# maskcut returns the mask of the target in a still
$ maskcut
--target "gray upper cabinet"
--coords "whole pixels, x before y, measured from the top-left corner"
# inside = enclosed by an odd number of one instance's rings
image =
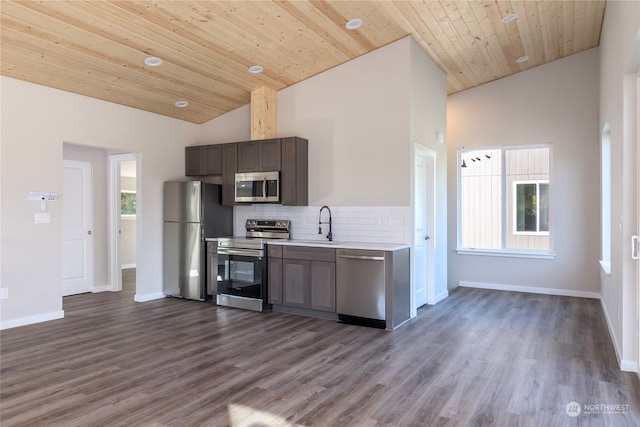
[[[222,204],[228,206],[236,204],[235,201],[235,175],[237,171],[237,143],[222,144],[222,177],[223,181],[222,192]]]
[[[281,201],[282,205],[295,206],[308,206],[308,140],[296,137],[281,138],[281,154],[282,158],[281,185]]]
[[[235,173],[240,172],[280,172],[280,184],[281,204],[291,206],[308,206],[308,140],[297,137],[287,137],[270,139],[201,146],[185,147],[185,175],[192,176],[222,175],[223,185],[223,196],[222,200],[224,205],[235,205]]]
[[[221,145],[207,145],[202,146],[186,147],[185,152],[185,171],[187,176],[196,176],[219,175],[222,173]]]
[[[280,138],[263,140],[240,142],[238,143],[238,172],[268,172],[281,170],[281,142]]]

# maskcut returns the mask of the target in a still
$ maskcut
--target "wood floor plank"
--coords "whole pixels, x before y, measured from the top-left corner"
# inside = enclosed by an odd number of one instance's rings
[[[211,302],[197,302],[171,298],[140,303],[134,302],[135,278],[129,270],[121,293],[79,294],[64,298],[65,319],[0,331],[0,425],[5,426],[226,426],[248,425],[281,426],[640,426],[640,382],[634,374],[619,371],[599,302],[594,300],[463,288],[455,291],[440,304],[419,309],[419,316],[394,332],[348,325],[333,321],[274,312],[258,313],[217,306]],[[568,416],[565,405],[574,401],[584,405],[616,405],[628,409]]]

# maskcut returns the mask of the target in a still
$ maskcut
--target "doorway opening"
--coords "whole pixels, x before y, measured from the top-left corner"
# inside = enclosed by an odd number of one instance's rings
[[[140,163],[138,154],[132,153],[125,154],[114,154],[109,156],[109,265],[110,291],[123,291],[123,276],[128,288],[136,288],[138,267],[137,244],[140,234],[141,190],[140,180],[138,180]]]

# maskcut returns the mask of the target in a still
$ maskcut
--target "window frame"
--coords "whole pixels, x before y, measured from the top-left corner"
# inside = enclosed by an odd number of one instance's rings
[[[513,202],[512,221],[513,229],[512,231],[514,235],[529,236],[549,236],[549,231],[540,231],[540,204],[536,203],[536,231],[517,231],[517,203],[514,202],[517,200],[517,185],[536,184],[536,195],[539,196],[540,192],[540,184],[545,184],[550,187],[549,180],[514,180],[512,183],[512,196],[514,203]]]
[[[553,190],[555,186],[550,185],[553,180],[553,143],[539,143],[538,144],[504,145],[463,147],[457,148],[456,169],[456,187],[457,191],[456,204],[457,225],[456,234],[456,253],[462,255],[473,255],[541,259],[555,259],[553,240],[554,233],[553,206]],[[549,152],[549,165],[548,180],[540,180],[549,183],[549,231],[545,232],[549,239],[549,245],[547,250],[522,249],[507,248],[507,223],[506,218],[508,214],[506,205],[507,201],[507,185],[505,152],[512,150],[547,148]],[[462,246],[462,183],[461,168],[464,153],[481,150],[501,150],[501,185],[502,189],[501,206],[501,249],[470,248]]]

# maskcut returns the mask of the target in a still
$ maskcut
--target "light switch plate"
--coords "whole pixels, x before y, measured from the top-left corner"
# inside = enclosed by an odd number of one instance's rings
[[[8,297],[8,288],[0,288],[0,299],[7,299]]]
[[[50,223],[50,214],[48,213],[38,213],[34,214],[34,223],[37,224],[46,224]]]

